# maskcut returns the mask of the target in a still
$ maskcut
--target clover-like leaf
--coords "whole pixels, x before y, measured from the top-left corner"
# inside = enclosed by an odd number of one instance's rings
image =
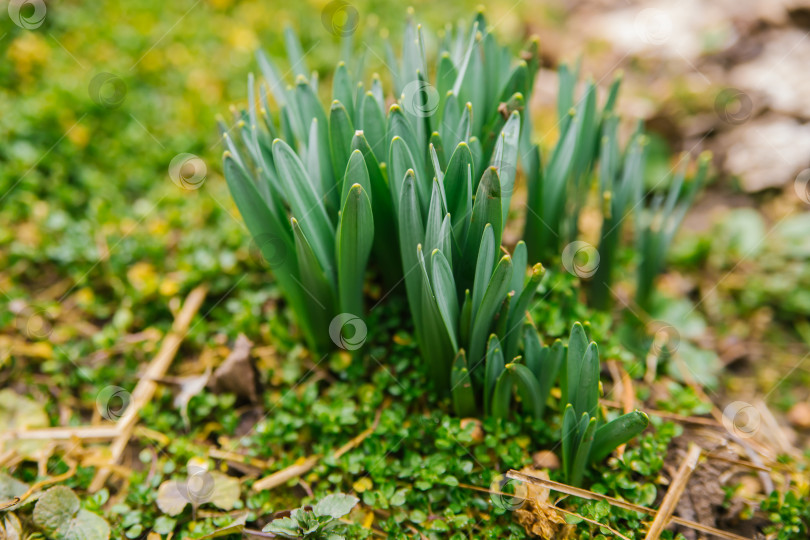
[[[273,520],[262,529],[263,532],[267,532],[287,538],[299,538],[299,531],[298,522],[290,517],[284,517]]]
[[[180,483],[176,480],[170,480],[162,482],[158,489],[158,493],[156,502],[160,510],[166,514],[173,516],[179,515],[183,510],[189,501],[183,496],[183,492]]]
[[[46,491],[38,500],[33,513],[34,522],[50,537],[56,540],[107,540],[110,536],[110,529],[108,523],[101,517],[87,510],[80,508],[80,501],[70,488],[63,486],[56,486]]]
[[[359,501],[359,499],[353,496],[341,493],[329,495],[320,500],[313,508],[313,512],[319,516],[328,516],[337,519],[346,515],[350,512]]]

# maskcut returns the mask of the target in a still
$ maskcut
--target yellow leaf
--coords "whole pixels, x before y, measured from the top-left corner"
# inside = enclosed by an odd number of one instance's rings
[[[363,477],[353,483],[353,489],[358,493],[362,493],[372,488],[373,484],[372,480],[368,477]]]

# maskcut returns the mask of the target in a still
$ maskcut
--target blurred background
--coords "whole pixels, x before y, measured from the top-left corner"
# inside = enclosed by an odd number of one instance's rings
[[[200,282],[211,285],[207,319],[193,328],[188,341],[225,343],[241,332],[271,340],[282,334],[272,319],[278,292],[262,285],[267,277],[222,179],[217,115],[229,118],[228,104],[246,101],[246,74],[256,69],[253,53],[258,46],[281,58],[284,24],[298,30],[310,66],[325,76],[341,55],[335,25],[357,20],[353,43],[359,52],[386,36],[398,44],[405,8],[401,2],[354,0],[337,10],[327,0],[288,2],[219,0],[56,2],[13,0],[0,9],[0,351],[0,386],[18,386],[22,394],[56,392],[73,387],[92,400],[96,381],[113,380],[126,387],[137,381],[137,367],[151,355],[184,295]],[[582,60],[582,72],[607,87],[618,70],[625,75],[619,109],[626,119],[643,118],[651,135],[650,183],[668,171],[671,153],[713,151],[714,178],[698,199],[679,237],[663,287],[684,302],[674,304],[666,319],[709,354],[694,357],[693,369],[716,391],[763,400],[799,430],[810,428],[807,357],[810,341],[810,191],[810,80],[810,0],[559,1],[494,0],[481,3],[500,38],[519,48],[531,34],[539,35],[544,67],[538,79],[531,112],[543,146],[553,145],[557,64]],[[478,2],[412,1],[417,20],[435,29],[472,15]],[[195,185],[183,185],[170,165],[187,159],[193,154]],[[383,73],[382,60],[368,53],[367,64]],[[73,414],[67,409],[48,411],[67,420]],[[325,100],[331,83],[325,78],[320,86]],[[105,362],[114,353],[121,362]]]

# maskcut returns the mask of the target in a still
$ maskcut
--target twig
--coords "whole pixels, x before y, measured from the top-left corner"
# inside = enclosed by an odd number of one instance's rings
[[[319,462],[322,456],[316,454],[307,458],[302,462],[289,466],[255,482],[251,488],[255,491],[260,491],[272,489],[308,472]]]
[[[714,419],[694,416],[686,416],[661,410],[646,408],[638,408],[649,415],[684,423],[718,428],[722,428],[722,424],[718,421]],[[605,405],[612,408],[619,408],[624,409],[624,404],[611,400],[603,399],[599,401]]]
[[[318,463],[323,456],[316,454],[307,458],[302,462],[287,467],[255,482],[251,488],[255,491],[260,491],[272,489],[281,485],[292,479],[307,473]],[[334,457],[338,458],[356,447],[364,440],[375,431],[379,423],[384,406],[377,411],[374,421],[371,426],[365,430],[335,451]]]
[[[40,481],[30,486],[25,493],[12,499],[11,504],[5,503],[7,502],[0,503],[0,510],[9,508],[23,502],[34,493],[43,487],[47,485],[61,482],[70,478],[76,473],[77,463],[78,462],[64,458],[62,459],[69,464],[69,469],[65,473],[49,478]]]
[[[109,424],[98,426],[56,427],[43,428],[26,430],[27,429],[19,429],[9,430],[0,434],[0,440],[69,440],[76,438],[83,440],[104,440],[111,439],[117,436],[119,431],[115,424]]]
[[[110,463],[114,464],[119,461],[129,442],[134,427],[137,422],[139,412],[153,397],[158,385],[155,380],[164,376],[168,369],[189,329],[190,324],[193,318],[198,311],[207,293],[207,286],[201,285],[192,290],[187,297],[172,326],[171,330],[165,337],[157,354],[149,365],[146,371],[132,392],[130,404],[116,424],[119,432],[111,445],[111,452]],[[104,467],[99,469],[89,487],[89,492],[94,493],[103,487],[110,473],[110,468]]]
[[[668,525],[678,503],[682,496],[690,477],[697,465],[702,451],[700,447],[694,443],[690,443],[688,451],[665,495],[659,510],[652,523],[644,540],[658,540],[661,533]]]
[[[558,492],[590,500],[604,501],[613,506],[654,516],[658,514],[656,510],[583,489],[522,473],[515,470],[511,470],[505,475],[509,478],[545,487]],[[729,540],[751,540],[747,538],[675,516],[672,516],[671,522],[705,533]]]
[[[513,499],[519,499],[523,501],[531,500],[561,513],[577,517],[592,524],[606,529],[616,536],[624,540],[630,539],[607,525],[586,517],[545,502],[534,499],[525,498],[515,494],[511,494],[478,486],[462,483],[458,483],[458,487],[491,494],[509,497]]]

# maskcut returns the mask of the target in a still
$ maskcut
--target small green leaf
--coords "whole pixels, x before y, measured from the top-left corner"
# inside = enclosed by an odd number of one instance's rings
[[[335,519],[338,519],[348,514],[360,500],[353,496],[341,493],[328,495],[319,501],[313,508],[313,513],[318,516],[329,516]]]
[[[54,486],[46,491],[37,501],[33,514],[34,523],[38,526],[50,537],[56,540],[107,540],[110,536],[110,528],[107,522],[99,516],[80,507],[80,501],[70,488],[63,486]]]

